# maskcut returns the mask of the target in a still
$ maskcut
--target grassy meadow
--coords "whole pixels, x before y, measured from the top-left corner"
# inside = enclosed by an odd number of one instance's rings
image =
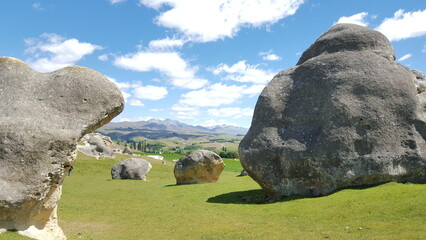
[[[264,193],[250,177],[237,177],[238,173],[232,168],[238,168],[239,161],[226,160],[228,165],[235,164],[223,171],[218,183],[176,186],[173,171],[173,162],[169,161],[164,165],[158,160],[149,160],[153,166],[147,177],[147,181],[127,180],[111,180],[110,169],[114,164],[129,156],[120,156],[115,159],[96,160],[80,154],[71,175],[65,179],[62,198],[59,203],[58,214],[60,225],[69,239],[115,240],[154,239],[289,239],[426,239],[426,185],[389,183],[369,188],[342,190],[328,196],[315,198],[297,197],[287,198],[280,202],[268,204],[248,204],[242,200],[248,197],[259,203],[263,202]],[[0,239],[23,239],[15,233],[0,234]]]

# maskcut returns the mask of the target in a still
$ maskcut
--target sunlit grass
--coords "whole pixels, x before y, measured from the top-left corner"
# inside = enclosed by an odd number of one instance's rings
[[[264,193],[250,177],[237,177],[237,172],[224,171],[217,183],[175,186],[175,179],[173,173],[173,163],[162,164],[157,160],[151,161],[153,167],[147,177],[147,181],[129,180],[111,180],[110,168],[126,155],[115,159],[96,160],[80,155],[73,172],[64,182],[62,199],[60,200],[58,213],[61,226],[69,239],[97,239],[101,240],[116,239],[272,239],[423,239],[426,235],[426,185],[389,183],[365,189],[346,189],[324,197],[315,198],[293,197],[271,204],[247,204],[241,199],[249,197],[256,199],[256,202],[263,202]],[[14,233],[3,236],[15,237]]]

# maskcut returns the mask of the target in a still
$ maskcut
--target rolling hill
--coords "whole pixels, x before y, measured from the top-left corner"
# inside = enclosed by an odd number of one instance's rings
[[[112,138],[114,140],[120,140],[125,141],[141,137],[154,140],[172,138],[179,138],[187,140],[192,138],[196,138],[209,136],[213,138],[218,135],[235,135],[240,136],[246,134],[248,130],[247,128],[225,125],[219,125],[211,127],[194,126],[180,122],[176,120],[167,119],[163,120],[156,119],[152,119],[147,121],[127,122],[112,122],[96,130],[97,131]]]

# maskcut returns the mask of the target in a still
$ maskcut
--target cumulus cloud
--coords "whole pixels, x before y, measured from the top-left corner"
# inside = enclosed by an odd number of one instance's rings
[[[150,49],[163,49],[178,48],[182,47],[185,43],[185,41],[181,39],[174,39],[167,38],[163,39],[155,40],[150,41],[149,46]]]
[[[426,35],[426,10],[421,10],[414,12],[405,12],[402,8],[394,13],[394,16],[391,18],[387,18],[375,29],[381,32],[391,41],[397,41],[410,38],[418,37]]]
[[[235,85],[225,85],[220,83],[216,83],[199,90],[191,91],[182,95],[180,100],[178,106],[182,106],[211,107],[217,107],[223,105],[227,105],[236,103],[239,100],[246,95],[250,97],[257,96],[264,88],[267,84],[255,84],[250,86],[244,85],[239,86]]]
[[[228,108],[218,108],[208,109],[207,111],[208,115],[215,117],[233,117],[231,118],[237,119],[243,117],[250,117],[253,115],[254,109],[252,108],[245,108],[235,107],[232,107]]]
[[[408,59],[413,56],[411,55],[413,54],[407,53],[409,54],[406,54],[397,60],[398,61],[400,62]]]
[[[171,113],[173,114],[173,117],[175,117],[179,119],[195,119],[200,113],[200,111],[198,107],[196,107],[185,105],[180,104],[176,104],[171,107],[171,109],[175,112]]]
[[[23,40],[27,46],[26,50],[26,54],[31,55],[31,58],[27,60],[27,63],[36,70],[42,72],[47,72],[57,70],[64,67],[73,65],[87,55],[91,54],[96,50],[102,49],[102,47],[93,44],[80,41],[74,38],[68,39],[56,34],[48,34],[46,33],[37,38]]]
[[[275,54],[270,51],[268,52],[263,52],[259,53],[260,57],[261,55],[263,60],[272,61],[276,61],[281,60],[281,57]]]
[[[225,119],[210,119],[200,124],[198,124],[204,127],[213,127],[222,125],[239,126],[236,124],[232,123]]]
[[[215,107],[226,104],[231,104],[235,102],[242,97],[242,93],[241,93],[244,88],[244,86],[229,85],[225,85],[218,83],[209,86],[206,88],[200,90],[192,91],[182,95],[182,97],[178,103],[191,106],[204,107]]]
[[[109,54],[103,54],[99,56],[98,55],[98,59],[101,61],[108,61],[109,57]]]
[[[260,27],[264,25],[271,25],[282,19],[295,13],[305,0],[265,0],[261,1],[243,0],[236,1],[226,0],[187,0],[183,1],[177,0],[139,0],[140,3],[148,7],[154,8],[160,11],[163,10],[155,20],[158,25],[176,29],[192,41],[207,42],[234,36],[242,27]],[[166,6],[166,8],[161,7]]]
[[[224,64],[219,64],[216,68],[212,69],[213,74],[217,75],[222,74],[226,74],[222,79],[228,80],[232,80],[238,82],[243,82],[245,83],[250,82],[258,84],[266,83],[270,81],[275,74],[272,71],[259,69],[257,65],[252,65],[246,64],[246,61],[239,61],[231,66]]]
[[[148,85],[146,86],[141,86],[134,89],[133,93],[134,97],[140,99],[155,100],[159,100],[164,98],[168,93],[167,89],[165,87],[161,87],[157,86]]]
[[[154,112],[163,112],[164,110],[165,109],[161,109],[153,108],[154,109],[150,109],[149,111]]]
[[[126,0],[110,0],[108,1],[112,4],[116,4],[128,1]]]
[[[134,99],[132,99],[128,101],[129,105],[134,106],[141,106],[139,107],[145,106],[144,103],[143,104],[140,100]]]
[[[366,20],[367,15],[368,17],[368,13],[366,12],[362,12],[348,17],[346,16],[340,17],[337,22],[338,23],[350,23],[360,25],[366,27],[368,26],[368,22]]]
[[[163,87],[149,85],[145,86],[140,82],[119,82],[112,78],[108,77],[109,80],[116,84],[122,93],[126,103],[132,106],[146,106],[141,100],[153,100],[153,101],[162,99],[167,96],[168,93],[167,88]]]
[[[116,84],[120,91],[121,91],[124,98],[125,102],[127,102],[129,97],[131,97],[131,95],[129,92],[130,89],[132,88],[139,87],[140,85],[140,83],[134,83],[124,82],[120,82],[116,81],[116,79],[110,77],[106,77],[115,84]]]
[[[242,91],[242,93],[250,96],[251,97],[256,96],[262,92],[266,85],[267,84],[254,84],[254,85],[247,87]]]
[[[195,77],[196,69],[191,67],[177,52],[169,51],[164,52],[162,51],[139,51],[139,52],[122,56],[116,57],[113,64],[118,67],[125,69],[142,72],[154,71],[155,70],[165,75],[170,80],[171,84],[177,87],[189,89],[197,89],[205,86],[208,82],[208,80]]]

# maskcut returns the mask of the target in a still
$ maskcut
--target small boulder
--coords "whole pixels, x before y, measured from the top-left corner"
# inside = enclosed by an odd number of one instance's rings
[[[98,133],[89,133],[84,136],[81,140],[85,145],[79,145],[78,148],[79,151],[87,155],[97,157],[95,158],[101,157],[114,158],[114,151],[108,146],[112,145],[112,142],[110,138],[106,136],[104,136]]]
[[[178,185],[181,184],[191,184],[208,183],[212,183],[217,182],[220,175],[223,170],[225,165],[223,161],[220,156],[213,152],[205,150],[198,150],[188,154],[177,161],[174,168],[174,174]]]
[[[143,159],[137,158],[130,158],[116,164],[112,167],[111,172],[112,179],[127,179],[142,180],[146,180],[146,176],[152,167],[152,165],[147,161]]]
[[[241,174],[237,176],[247,176],[248,175],[246,171],[244,169],[239,173]]]
[[[122,154],[134,155],[133,154],[133,153],[129,147],[125,147],[122,152]]]

